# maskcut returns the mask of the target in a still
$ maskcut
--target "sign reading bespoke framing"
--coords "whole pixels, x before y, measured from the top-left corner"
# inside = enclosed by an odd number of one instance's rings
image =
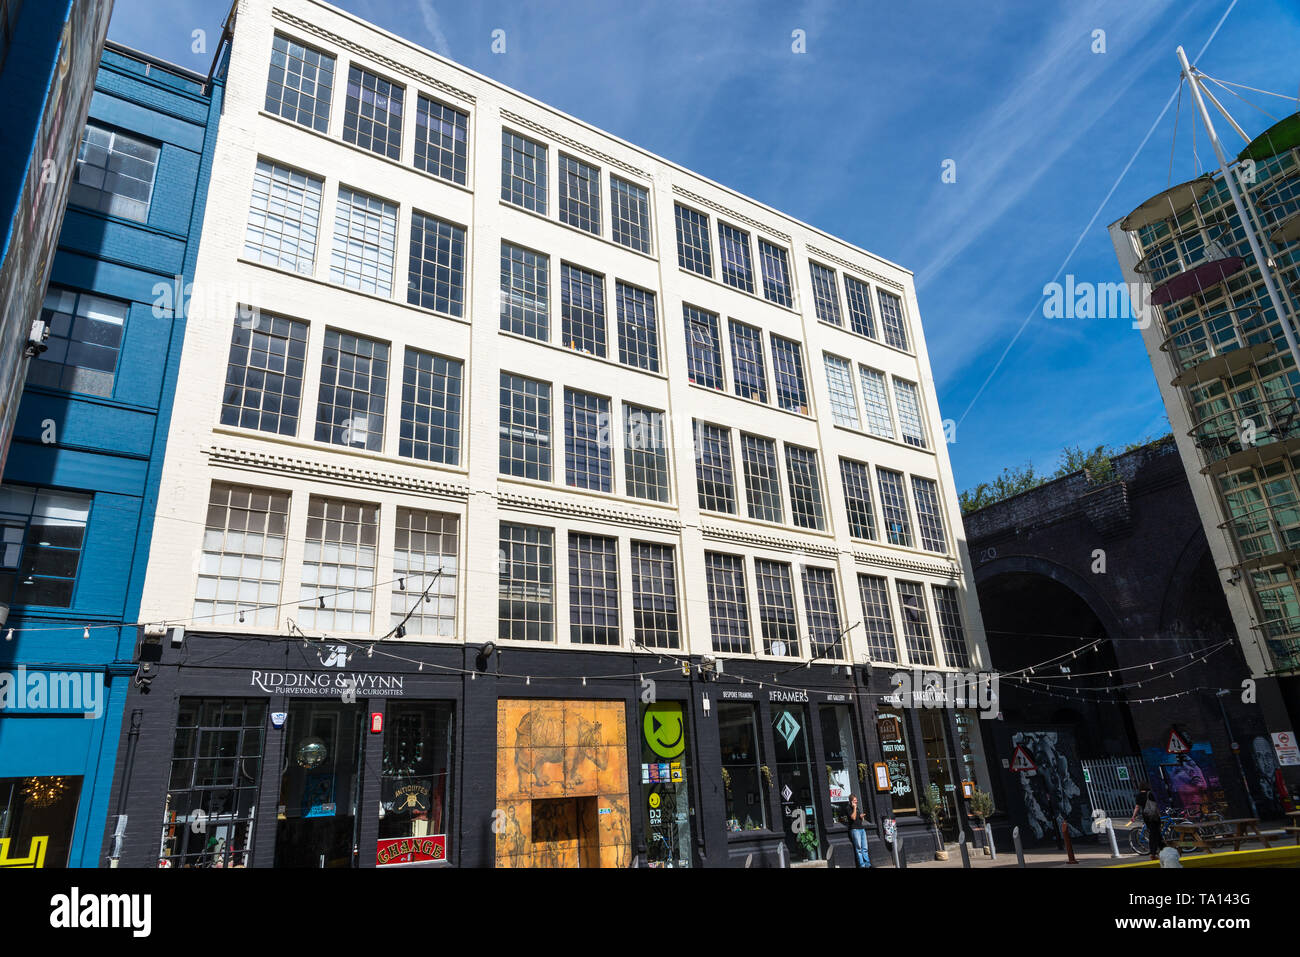
[[[423,837],[411,837],[379,840],[377,846],[376,865],[381,866],[394,864],[430,861],[442,861],[446,859],[446,835],[432,835]]]
[[[282,694],[294,696],[341,696],[350,692],[370,697],[381,696],[403,696],[405,676],[386,674],[369,674],[361,672],[331,672],[250,670],[249,686],[269,694]]]

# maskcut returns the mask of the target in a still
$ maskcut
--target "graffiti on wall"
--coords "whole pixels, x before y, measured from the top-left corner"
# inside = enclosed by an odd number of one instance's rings
[[[1160,807],[1170,806],[1182,813],[1195,813],[1226,812],[1228,805],[1210,744],[1203,741],[1191,743],[1189,752],[1181,754],[1169,754],[1163,745],[1143,749],[1143,756],[1148,772],[1148,779]]]
[[[1059,827],[1058,820],[1067,820],[1071,836],[1085,833],[1085,822],[1090,819],[1091,810],[1082,782],[1081,767],[1076,757],[1073,735],[1064,731],[1046,731],[1028,730],[1011,733],[1010,741],[1013,749],[1019,745],[1029,753],[1036,767],[1033,772],[1015,774],[1019,779],[1020,794],[1026,810],[1027,824],[1038,840],[1053,837]]]

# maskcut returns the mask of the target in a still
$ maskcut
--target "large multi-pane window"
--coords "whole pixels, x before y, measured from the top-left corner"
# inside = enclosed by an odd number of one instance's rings
[[[921,448],[927,448],[926,436],[920,409],[918,390],[915,383],[895,378],[893,381],[900,429],[902,437],[907,444]]]
[[[893,347],[904,350],[909,349],[907,332],[900,298],[894,294],[879,288],[877,290],[885,342]]]
[[[547,256],[503,241],[501,248],[501,329],[549,342],[549,260]]]
[[[354,64],[349,68],[343,135],[345,141],[392,159],[399,159],[401,151],[401,132],[404,97],[404,88]]]
[[[776,398],[780,408],[804,414],[808,414],[808,401],[802,361],[802,352],[800,343],[772,334],[773,369]]]
[[[721,652],[750,653],[750,632],[743,557],[734,555],[705,552],[706,579],[713,650]]]
[[[793,305],[787,253],[785,249],[760,238],[758,241],[763,280],[764,295],[768,300],[783,306],[789,307]]]
[[[100,126],[92,121],[87,123],[83,135],[68,198],[69,203],[138,222],[147,223],[160,151],[158,146],[129,135]]]
[[[911,526],[904,485],[903,477],[900,473],[886,469],[876,468],[881,500],[881,511],[888,543],[908,547],[912,546]]]
[[[408,276],[408,303],[458,317],[463,315],[465,266],[465,230],[461,227],[417,211],[412,211],[409,267]]]
[[[559,212],[561,221],[593,234],[601,235],[601,196],[599,168],[561,153],[558,158],[559,166]]]
[[[210,494],[193,616],[203,625],[244,623],[261,627],[273,627],[277,625],[289,505],[289,493],[213,482]]]
[[[547,146],[503,129],[502,144],[502,199],[506,201],[544,215],[547,213]]]
[[[943,553],[947,552],[947,546],[936,482],[930,479],[913,476],[911,480],[916,510],[919,535],[922,547],[928,550]]]
[[[824,353],[824,360],[833,422],[856,429],[859,427],[858,409],[853,388],[850,364],[847,360]]]
[[[733,365],[733,387],[736,395],[767,403],[767,384],[761,331],[753,326],[734,320],[729,320]]]
[[[566,347],[601,357],[606,356],[606,326],[603,275],[562,262],[561,270],[562,341]]]
[[[854,332],[874,339],[876,335],[870,300],[870,287],[865,283],[853,277],[845,275],[844,279],[850,326]]]
[[[399,507],[397,511],[394,546],[393,582],[391,586],[391,630],[401,624],[407,634],[431,637],[456,637],[456,601],[459,572],[458,553],[459,519],[457,515]]]
[[[877,536],[871,497],[869,466],[865,463],[845,458],[840,458],[841,474],[851,537],[874,540]]]
[[[499,639],[554,641],[554,531],[550,528],[501,522],[499,546]]]
[[[898,661],[897,646],[890,606],[888,582],[883,576],[859,574],[858,579],[864,617],[863,621],[869,658],[874,661],[894,662]]]
[[[675,573],[675,555],[673,546],[633,541],[631,545],[631,561],[634,637],[640,645],[651,648],[673,649],[680,647],[679,628],[679,614]]]
[[[936,664],[934,648],[924,594],[923,586],[918,582],[899,580],[897,584],[901,617],[906,648],[910,663],[914,665],[932,666]]]
[[[420,94],[417,98],[414,163],[417,168],[460,185],[466,185],[467,163],[468,114]]]
[[[885,383],[884,373],[863,366],[859,366],[867,428],[872,435],[891,439],[895,437]]]
[[[224,425],[250,428],[282,435],[296,435],[303,383],[307,334],[307,324],[301,321],[260,313],[252,320],[237,318],[234,322],[220,421]]]
[[[755,584],[758,598],[759,621],[764,653],[780,657],[796,657],[801,653],[790,564],[761,559],[754,559]]]
[[[787,443],[785,448],[792,514],[795,524],[801,527],[820,530],[825,528],[819,472],[816,451]]]
[[[933,585],[932,589],[943,654],[946,665],[959,668],[967,668],[971,665],[969,650],[964,632],[957,589],[952,586]]]
[[[461,361],[406,347],[404,362],[401,403],[401,422],[398,447],[398,455],[423,461],[455,466],[459,464],[460,458],[463,365]]]
[[[502,371],[501,375],[500,398],[500,456],[499,469],[502,474],[551,482],[551,384]]]
[[[748,233],[720,221],[718,225],[719,239],[719,255],[722,278],[726,284],[747,292],[754,292],[754,275]]]
[[[181,697],[176,714],[174,742],[159,845],[161,866],[181,868],[242,868],[251,866],[262,768],[268,697],[257,699]],[[213,822],[210,829],[195,824],[200,819]]]
[[[316,177],[270,161],[259,159],[255,173],[243,254],[256,262],[306,274],[313,273],[321,210],[323,181]]]
[[[299,594],[298,625],[314,630],[363,633],[371,632],[373,610],[378,528],[378,505],[316,496],[311,496]]]
[[[618,645],[620,639],[617,554],[617,538],[572,532],[568,535],[570,640],[576,644]]]
[[[573,487],[609,492],[613,490],[610,409],[610,399],[569,388],[565,388],[565,415],[566,484]]]
[[[659,372],[659,349],[655,300],[655,293],[617,281],[616,286],[619,358],[623,364],[654,372]]]
[[[809,631],[811,653],[814,658],[844,659],[845,655],[842,642],[841,623],[833,568],[805,566],[802,570],[802,579],[805,608]]]
[[[736,508],[732,462],[730,429],[695,420],[694,425],[697,468],[697,484],[700,509],[734,514]]]
[[[18,485],[0,485],[0,603],[7,605],[39,605],[55,607],[71,607],[91,503],[91,496]]]
[[[648,189],[611,175],[610,180],[612,222],[612,237],[615,242],[644,253],[650,253],[652,246]]]
[[[324,133],[328,131],[329,117],[336,58],[276,33],[274,39],[264,108],[269,112]]]
[[[675,211],[679,265],[683,268],[708,276],[712,275],[711,249],[708,217],[680,204],[675,204]]]
[[[818,319],[839,326],[843,325],[834,270],[814,262],[809,262],[815,311]]]
[[[667,442],[664,412],[624,402],[624,458],[627,496],[665,502],[670,498]]]
[[[768,438],[741,433],[741,439],[748,511],[750,518],[780,523],[783,519],[783,509],[779,467],[775,440]]]
[[[396,204],[340,186],[334,231],[334,246],[331,261],[330,279],[349,288],[384,296],[391,295],[394,268],[397,221]]]
[[[46,351],[33,357],[28,368],[26,383],[65,391],[102,396],[113,396],[116,371],[129,307],[128,303],[49,286],[43,303],[41,317],[48,331]]]
[[[315,438],[319,441],[376,451],[382,450],[389,357],[389,347],[386,343],[328,329],[324,341]]]
[[[693,383],[715,389],[723,389],[722,361],[718,327],[718,315],[683,304],[689,380]]]

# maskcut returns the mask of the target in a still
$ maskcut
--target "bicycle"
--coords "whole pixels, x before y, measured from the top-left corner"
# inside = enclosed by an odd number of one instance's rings
[[[1139,827],[1129,829],[1129,843],[1134,853],[1143,856],[1148,856],[1150,852],[1150,843],[1146,824],[1142,823]],[[1165,808],[1161,815],[1160,822],[1160,830],[1163,841],[1166,846],[1173,845],[1173,828],[1175,824],[1185,822],[1183,818],[1175,816],[1171,806]]]

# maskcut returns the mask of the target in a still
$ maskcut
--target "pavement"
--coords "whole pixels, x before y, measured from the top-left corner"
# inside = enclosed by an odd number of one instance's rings
[[[1101,835],[1101,843],[1096,843],[1089,837],[1073,840],[1073,849],[1077,864],[1069,864],[1066,852],[1055,847],[1024,849],[1025,868],[1094,868],[1143,862],[1150,858],[1134,854],[1129,845],[1127,828],[1116,828],[1116,839],[1120,852],[1118,859],[1112,857],[1108,841]],[[1018,867],[1014,846],[1008,842],[1006,846],[998,846],[996,860],[980,849],[968,846],[971,869]],[[955,842],[946,845],[950,856],[947,861],[933,860],[908,864],[906,868],[948,868],[963,869],[961,853]],[[1294,846],[1293,837],[1269,837],[1269,845],[1274,848]],[[1255,840],[1243,840],[1241,847],[1243,851],[1263,848],[1264,844]],[[1230,846],[1216,853],[1231,852]],[[1265,830],[1269,830],[1269,824],[1262,824]]]

